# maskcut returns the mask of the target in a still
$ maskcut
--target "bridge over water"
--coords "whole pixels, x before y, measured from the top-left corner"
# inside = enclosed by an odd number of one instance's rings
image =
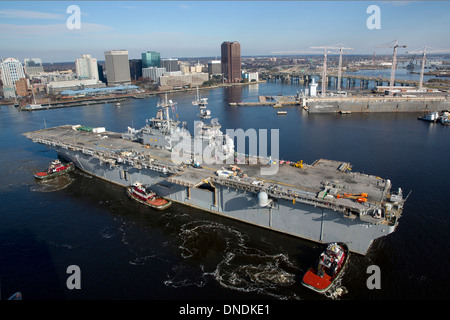
[[[376,77],[361,75],[343,73],[341,76],[341,88],[369,88],[369,83],[373,83],[373,87],[378,86],[389,86],[390,78],[386,77]],[[309,73],[286,73],[278,72],[280,73],[262,74],[260,78],[270,81],[275,81],[295,83],[303,83],[306,85],[310,83],[313,78],[319,78],[318,83],[321,83],[322,73],[311,72]],[[327,75],[327,87],[337,87],[338,79],[337,74],[331,73]],[[395,79],[394,85],[406,86],[404,85],[413,86],[417,86],[419,82],[413,80]]]

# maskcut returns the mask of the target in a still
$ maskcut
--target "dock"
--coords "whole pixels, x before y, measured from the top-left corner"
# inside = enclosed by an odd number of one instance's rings
[[[20,111],[34,111],[43,110],[54,109],[71,107],[82,106],[101,104],[111,103],[115,103],[120,102],[126,100],[126,98],[112,98],[108,99],[95,99],[78,101],[62,102],[58,102],[54,104],[41,105],[43,106],[39,108],[34,108],[32,109],[25,106],[20,106]]]
[[[285,106],[291,106],[298,105],[301,103],[297,96],[288,96],[279,95],[275,96],[259,96],[258,101],[242,102],[232,102],[228,104],[231,106],[272,106],[275,108],[279,108]]]
[[[348,97],[307,97],[302,100],[302,106],[310,113],[337,113],[341,114],[360,113],[385,112],[426,112],[450,110],[450,98],[443,94],[437,95],[412,96],[370,96]]]

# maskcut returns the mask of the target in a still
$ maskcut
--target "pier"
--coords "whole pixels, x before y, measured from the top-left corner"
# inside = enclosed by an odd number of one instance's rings
[[[348,97],[309,97],[302,99],[302,107],[310,113],[334,113],[347,114],[357,112],[361,113],[384,112],[426,112],[448,110],[450,109],[450,100],[445,95],[425,95],[423,96],[370,96]]]
[[[230,106],[273,106],[274,108],[278,108],[283,106],[287,106],[300,105],[299,95],[293,96],[284,96],[278,95],[280,96],[260,96],[258,97],[258,101],[240,102],[234,103],[229,103]]]

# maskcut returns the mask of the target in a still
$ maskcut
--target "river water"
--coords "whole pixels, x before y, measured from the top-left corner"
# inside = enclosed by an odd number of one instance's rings
[[[324,247],[318,244],[269,231],[175,204],[164,212],[153,211],[129,200],[122,188],[77,171],[48,182],[39,182],[32,177],[33,172],[44,169],[56,155],[54,151],[25,139],[22,133],[63,124],[80,124],[88,126],[103,126],[110,131],[125,132],[128,126],[139,128],[156,112],[157,96],[144,99],[128,99],[119,106],[107,104],[28,112],[21,112],[13,106],[0,106],[0,201],[0,286],[2,299],[20,290],[25,300],[61,299],[66,300],[116,299],[151,300],[273,300],[321,300],[328,299],[303,287],[300,279]],[[447,291],[450,281],[445,271],[449,269],[448,248],[450,244],[450,202],[449,191],[450,127],[418,121],[416,113],[347,114],[308,114],[299,107],[286,107],[287,116],[279,116],[272,107],[230,107],[228,102],[253,101],[260,95],[294,94],[303,88],[295,84],[263,83],[250,85],[201,90],[202,97],[207,97],[212,115],[218,118],[223,129],[280,129],[280,159],[310,163],[321,158],[351,162],[354,170],[391,179],[394,189],[401,187],[406,194],[412,191],[397,229],[393,234],[376,241],[367,256],[353,255],[341,282],[347,292],[338,298],[344,300],[372,300],[450,298]],[[168,96],[177,103],[176,112],[191,130],[198,111],[192,104],[195,92],[182,92]],[[66,282],[70,275],[66,270],[73,264],[81,269],[81,289],[68,289]],[[368,289],[368,266],[379,266],[380,289]]]

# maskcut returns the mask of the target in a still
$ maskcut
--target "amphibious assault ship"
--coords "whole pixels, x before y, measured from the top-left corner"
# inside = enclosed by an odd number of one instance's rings
[[[236,153],[233,139],[223,133],[217,119],[205,122],[212,115],[207,108],[207,99],[198,99],[192,103],[200,109],[200,121],[195,122],[194,137],[189,132],[186,125],[170,115],[174,102],[166,100],[158,104],[157,116],[147,120],[145,127],[138,130],[129,127],[126,133],[109,132],[103,128],[94,128],[78,125],[63,125],[23,134],[33,141],[47,146],[55,150],[60,158],[72,162],[81,170],[104,180],[127,187],[137,182],[147,185],[160,196],[177,203],[193,207],[264,228],[321,243],[346,242],[350,251],[365,255],[374,240],[392,233],[397,226],[403,209],[404,200],[401,188],[396,192],[391,192],[391,181],[377,176],[353,172],[350,163],[339,161],[320,159],[311,164],[295,163],[259,156],[244,155]],[[263,169],[270,169],[275,163],[277,170],[270,176]]]

